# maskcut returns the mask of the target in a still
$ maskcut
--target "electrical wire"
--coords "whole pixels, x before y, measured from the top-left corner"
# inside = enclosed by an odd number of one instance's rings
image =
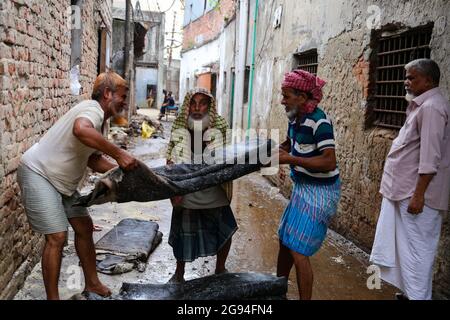
[[[166,12],[170,11],[176,2],[178,0],[173,0],[173,1],[169,8],[163,11],[161,11],[158,0],[156,0],[157,8],[158,6],[158,11],[162,13],[166,13]]]

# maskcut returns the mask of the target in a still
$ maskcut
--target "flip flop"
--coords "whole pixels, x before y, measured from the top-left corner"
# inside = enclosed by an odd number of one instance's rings
[[[100,300],[107,299],[112,297],[112,293],[110,291],[110,293],[105,295],[101,295],[101,294],[84,290],[81,294],[87,300]]]

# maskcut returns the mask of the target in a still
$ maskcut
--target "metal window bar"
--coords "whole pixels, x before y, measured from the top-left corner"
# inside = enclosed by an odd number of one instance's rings
[[[430,47],[430,43],[432,35],[432,26],[413,30],[397,35],[380,39],[378,45],[376,76],[376,80],[375,109],[374,107],[375,120],[374,124],[383,127],[399,129],[404,124],[406,117],[407,102],[404,98],[406,93],[404,86],[404,66],[409,62],[418,58],[430,58],[431,51]]]
[[[311,73],[315,75],[317,75],[318,67],[318,55],[316,50],[312,50],[314,51],[298,54],[296,55],[297,61],[297,68]]]

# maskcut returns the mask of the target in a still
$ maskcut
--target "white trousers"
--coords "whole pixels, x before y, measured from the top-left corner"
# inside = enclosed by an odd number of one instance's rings
[[[378,265],[381,269],[381,278],[385,281],[400,289],[410,300],[431,300],[432,292],[433,266],[439,242],[442,223],[442,214],[438,211],[425,206],[423,212],[417,216],[407,212],[410,199],[399,201],[392,201],[383,197],[380,215],[377,226],[375,238],[370,259],[371,263]]]

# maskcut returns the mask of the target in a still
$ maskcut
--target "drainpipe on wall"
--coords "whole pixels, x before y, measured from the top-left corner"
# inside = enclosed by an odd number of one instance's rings
[[[130,28],[131,30],[132,9],[131,0],[126,0],[125,21],[124,42],[124,72],[122,76],[127,80],[129,80],[130,62],[131,41]]]
[[[248,114],[247,117],[248,121],[247,125],[247,129],[248,131],[251,127],[251,115],[253,99],[254,78],[255,66],[256,44],[257,26],[257,22],[259,6],[259,0],[256,0],[255,7],[254,18],[253,22],[254,24],[253,28],[252,51],[251,55],[252,57],[251,69],[250,73],[249,96]],[[247,130],[247,138],[249,133]]]
[[[234,106],[235,88],[235,74],[234,76],[232,72],[231,76],[232,80],[231,81],[231,88],[230,111],[230,115],[229,117],[231,125],[231,129],[234,129],[233,116],[234,118]]]
[[[161,22],[158,29],[159,33],[160,34],[156,35],[160,39],[155,42],[159,45],[158,50],[158,63],[157,86],[157,94],[156,99],[157,103],[156,105],[158,109],[162,105],[164,98],[163,93],[163,89],[166,89],[167,84],[165,74],[169,71],[165,69],[164,59],[165,41],[165,16],[164,12],[161,16]]]
[[[239,0],[239,39],[237,49],[235,66],[236,66],[235,73],[236,71],[235,93],[234,102],[233,129],[243,129],[243,106],[244,94],[245,74],[246,66],[247,44],[248,12],[249,14],[249,0]],[[233,137],[233,141],[237,142],[237,137],[234,132]]]
[[[134,43],[133,12],[133,8],[130,0],[126,0],[126,9],[125,34],[125,38],[124,45],[125,43],[124,54],[124,79],[128,82],[129,88],[129,93],[127,99],[128,110],[127,115],[127,120],[129,123],[131,115],[135,114],[134,97],[134,90],[135,79],[133,71],[134,63],[134,56],[132,56],[132,51],[134,48]]]

